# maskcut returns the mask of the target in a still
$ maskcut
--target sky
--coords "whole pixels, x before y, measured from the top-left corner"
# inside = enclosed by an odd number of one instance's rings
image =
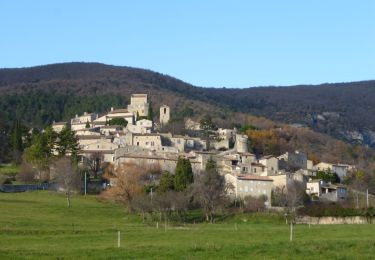
[[[23,0],[0,0],[0,68],[23,67],[73,61],[98,62],[108,64],[144,68],[170,75],[197,86],[214,87],[243,87],[277,85],[314,84],[330,82],[344,82],[375,79],[375,1],[371,0],[269,0],[195,1],[139,0],[135,1],[119,0],[67,0],[61,1]]]

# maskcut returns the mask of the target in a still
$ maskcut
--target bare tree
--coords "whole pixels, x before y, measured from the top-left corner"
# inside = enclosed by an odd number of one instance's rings
[[[294,219],[296,213],[296,209],[301,206],[303,206],[304,199],[306,195],[305,190],[301,182],[296,181],[292,181],[292,182],[288,184],[288,187],[286,195],[286,203],[290,213],[293,219]]]
[[[104,159],[104,157],[103,153],[97,152],[91,154],[87,157],[83,157],[83,167],[93,174],[96,179],[100,170],[101,170]]]
[[[160,213],[160,220],[161,222],[163,218],[166,224],[167,223],[172,213],[173,212],[177,212],[181,219],[181,217],[186,211],[189,204],[189,197],[185,192],[167,191],[165,192],[157,193],[153,201],[153,208],[158,210]]]
[[[132,201],[135,196],[142,193],[144,191],[143,186],[145,180],[146,170],[138,165],[133,163],[123,163],[117,168],[114,174],[115,176],[115,180],[114,185],[110,189],[103,193],[104,198],[106,198],[118,201],[130,207]]]
[[[265,204],[266,200],[267,202],[267,197],[263,195],[258,197],[250,196],[246,196],[243,200],[244,208],[243,206],[244,212],[255,212],[264,211],[266,207]]]
[[[35,169],[28,163],[24,161],[23,161],[19,172],[16,176],[16,180],[27,183],[31,183],[35,180],[37,173]]]
[[[131,200],[130,208],[132,211],[141,213],[143,221],[144,223],[146,216],[146,214],[152,213],[154,209],[154,208],[152,199],[148,194],[142,193],[134,196],[132,202]]]
[[[214,216],[217,211],[225,207],[229,201],[227,196],[228,186],[226,185],[224,177],[219,174],[215,169],[211,169],[203,172],[198,176],[197,175],[192,186],[192,193],[194,200],[199,203],[203,210],[206,216],[206,220],[212,222],[214,221]]]
[[[55,175],[54,178],[57,184],[61,185],[62,189],[65,191],[67,202],[67,208],[71,207],[71,196],[73,192],[77,191],[81,188],[82,184],[82,179],[78,172],[76,168],[72,163],[72,161],[70,157],[62,157],[55,162],[53,166]]]

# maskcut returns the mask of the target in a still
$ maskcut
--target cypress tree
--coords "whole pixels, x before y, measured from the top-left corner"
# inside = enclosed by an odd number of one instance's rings
[[[189,184],[193,183],[194,179],[191,164],[189,160],[180,157],[178,160],[176,167],[174,183],[175,189],[177,191],[184,191]]]

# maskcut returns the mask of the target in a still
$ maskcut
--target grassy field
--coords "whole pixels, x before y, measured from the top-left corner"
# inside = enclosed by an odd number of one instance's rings
[[[375,225],[344,225],[314,226],[298,225],[294,227],[295,234],[294,241],[289,242],[289,227],[281,222],[270,218],[248,217],[246,222],[244,216],[229,220],[225,223],[211,224],[190,224],[179,226],[170,225],[165,232],[163,224],[158,230],[153,223],[143,224],[139,217],[125,213],[121,207],[106,203],[98,202],[95,197],[75,197],[72,201],[72,208],[67,209],[65,198],[58,194],[46,191],[11,194],[0,193],[0,259],[163,259],[167,258],[178,259],[328,259],[336,258],[343,259],[373,259],[375,252]],[[117,230],[121,230],[121,248],[117,248]]]

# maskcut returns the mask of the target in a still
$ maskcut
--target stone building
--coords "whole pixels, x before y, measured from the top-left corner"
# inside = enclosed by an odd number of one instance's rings
[[[271,207],[271,195],[273,187],[273,180],[266,176],[259,176],[247,174],[244,175],[242,174],[236,176],[229,174],[225,175],[226,182],[231,184],[233,188],[229,193],[232,197],[239,198],[243,198],[247,196],[251,196],[258,197],[263,195],[267,197],[266,205]]]
[[[149,104],[147,98],[147,94],[132,94],[131,97],[131,101],[129,105],[128,106],[128,111],[136,116],[138,112],[139,117],[140,116],[148,116]]]
[[[166,105],[162,105],[160,108],[160,123],[161,125],[165,125],[169,122],[170,118],[170,107]]]

